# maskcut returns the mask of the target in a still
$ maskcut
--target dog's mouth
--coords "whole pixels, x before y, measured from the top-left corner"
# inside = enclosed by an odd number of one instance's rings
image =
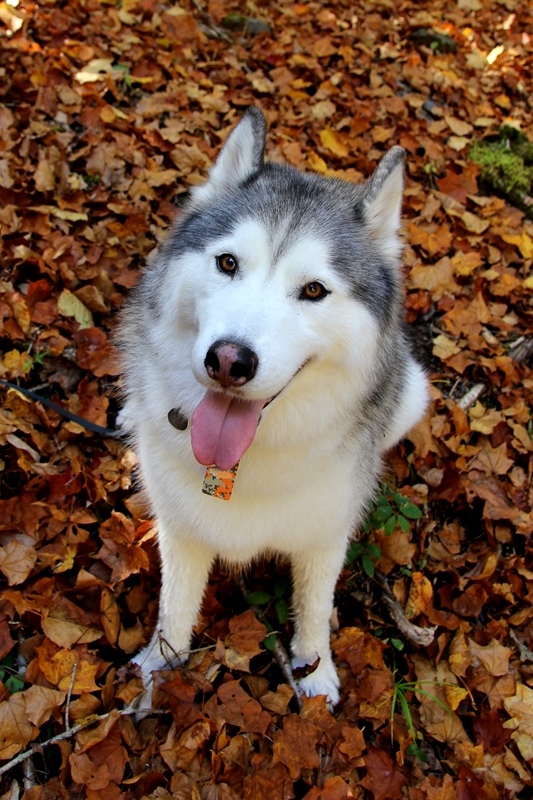
[[[265,399],[247,400],[232,394],[208,389],[203,398],[193,411],[190,422],[192,451],[197,461],[201,464],[207,466],[215,465],[223,470],[233,469],[253,442],[264,408],[275,400],[292,380],[292,379],[275,395]],[[186,425],[186,419],[179,409],[172,409],[169,413],[169,421],[177,428],[183,430]],[[293,377],[302,370],[304,363],[297,371]]]
[[[233,468],[239,461],[254,440],[262,410],[272,398],[252,401],[246,400],[209,389],[194,411],[191,418],[191,444],[195,458],[199,463],[207,466],[215,465],[224,471]]]

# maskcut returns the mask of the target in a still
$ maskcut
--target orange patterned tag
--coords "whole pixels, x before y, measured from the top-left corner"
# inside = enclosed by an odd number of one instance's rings
[[[237,463],[231,470],[223,470],[214,465],[207,467],[202,488],[202,492],[213,497],[229,501],[231,497],[238,467]]]

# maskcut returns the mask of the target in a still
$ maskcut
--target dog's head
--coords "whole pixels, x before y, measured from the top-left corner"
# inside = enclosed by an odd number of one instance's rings
[[[398,236],[403,179],[403,150],[396,146],[386,154],[369,181],[360,187],[334,178],[325,178],[264,161],[265,121],[259,109],[251,108],[230,134],[204,186],[195,189],[190,204],[165,247],[165,303],[170,315],[165,334],[190,341],[190,366],[197,382],[207,391],[192,416],[193,448],[198,461],[232,467],[252,441],[262,408],[290,386],[296,386],[313,367],[328,379],[344,371],[344,380],[351,381],[363,376],[385,331],[398,317],[400,244]],[[235,443],[233,447],[219,445],[222,440]]]

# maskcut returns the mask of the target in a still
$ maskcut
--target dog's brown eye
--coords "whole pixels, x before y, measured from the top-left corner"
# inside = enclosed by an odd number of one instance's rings
[[[223,255],[217,256],[216,261],[218,269],[228,274],[233,274],[237,271],[238,265],[237,259],[232,255],[228,253],[224,253]]]
[[[301,291],[300,295],[300,299],[305,300],[317,301],[325,297],[328,292],[322,283],[316,281],[312,281],[304,286]]]

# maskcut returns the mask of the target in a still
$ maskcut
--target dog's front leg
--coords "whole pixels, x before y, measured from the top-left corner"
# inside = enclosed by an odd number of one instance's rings
[[[158,623],[150,642],[133,660],[141,669],[144,685],[147,691],[140,701],[139,708],[149,709],[151,705],[152,671],[157,670],[171,669],[186,659],[190,645],[193,627],[197,620],[214,554],[203,547],[177,537],[174,530],[159,523],[158,534],[161,562],[162,582]]]
[[[291,647],[293,655],[293,667],[301,667],[314,664],[318,660],[318,665],[309,675],[300,680],[300,686],[305,694],[312,696],[324,694],[333,705],[339,701],[339,678],[332,658],[330,644],[330,618],[332,613],[335,584],[344,560],[344,548],[328,550],[312,550],[307,553],[294,556],[292,560],[293,584],[293,604],[295,620],[295,633]]]

